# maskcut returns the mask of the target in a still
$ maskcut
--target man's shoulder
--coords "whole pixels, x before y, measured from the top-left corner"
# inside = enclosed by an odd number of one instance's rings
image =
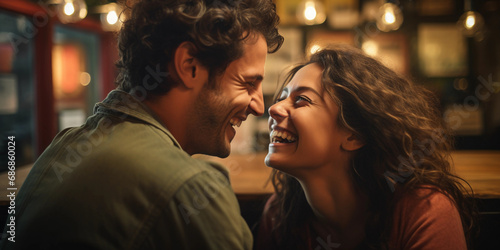
[[[167,183],[177,183],[185,181],[197,173],[206,172],[215,172],[219,174],[227,175],[227,171],[221,166],[198,159],[193,158],[179,147],[170,135],[150,124],[139,121],[125,120],[119,123],[111,124],[104,129],[102,124],[95,126],[70,129],[59,135],[57,142],[48,147],[50,152],[39,164],[46,165],[63,165],[71,168],[71,174],[63,174],[65,179],[75,174],[75,178],[97,172],[105,176],[121,176],[121,179],[111,179],[110,182],[120,182],[120,180],[128,180],[134,183],[150,183],[154,185],[163,186]]]

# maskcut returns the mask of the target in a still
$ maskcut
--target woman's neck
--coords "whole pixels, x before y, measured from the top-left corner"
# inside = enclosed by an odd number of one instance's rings
[[[343,247],[355,247],[365,238],[365,223],[368,214],[367,201],[367,197],[356,190],[355,186],[346,170],[344,174],[335,173],[334,175],[320,174],[311,175],[311,178],[298,178],[303,188],[308,202],[312,209],[317,221],[315,228],[320,237],[330,237],[331,241],[338,241]]]

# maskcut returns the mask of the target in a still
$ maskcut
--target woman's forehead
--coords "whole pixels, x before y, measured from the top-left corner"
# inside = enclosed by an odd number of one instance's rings
[[[322,92],[322,83],[321,85],[322,78],[322,74],[323,70],[318,64],[314,63],[313,64],[309,64],[303,67],[299,70],[297,72],[293,77],[289,83],[284,87],[289,92],[301,87],[307,87],[315,90],[318,92]]]

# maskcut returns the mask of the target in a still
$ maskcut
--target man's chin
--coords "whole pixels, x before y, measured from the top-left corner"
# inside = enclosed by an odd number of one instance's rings
[[[230,155],[231,149],[230,145],[229,143],[227,147],[226,145],[222,146],[216,147],[211,150],[206,154],[208,155],[215,156],[221,158],[226,158]]]

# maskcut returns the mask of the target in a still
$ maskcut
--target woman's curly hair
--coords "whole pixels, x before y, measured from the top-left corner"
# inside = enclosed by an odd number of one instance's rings
[[[196,47],[193,56],[200,60],[208,69],[211,77],[224,71],[228,64],[242,56],[243,48],[243,40],[250,35],[257,33],[262,34],[267,43],[269,54],[277,51],[281,46],[284,39],[278,32],[279,18],[276,13],[276,8],[271,0],[141,0],[132,7],[130,16],[124,23],[118,37],[119,58],[117,65],[119,72],[116,82],[122,90],[129,92],[138,86],[145,85],[144,81],[153,77],[159,85],[151,88],[148,84],[145,89],[151,94],[160,95],[169,91],[174,83],[166,72],[168,63],[172,60],[175,49],[184,41],[192,42]],[[146,78],[152,71],[155,75]]]
[[[340,108],[337,123],[358,135],[365,144],[356,154],[351,162],[350,175],[357,188],[369,197],[369,209],[372,213],[366,227],[366,237],[362,248],[385,249],[392,223],[392,210],[397,196],[423,186],[433,187],[449,197],[456,205],[460,214],[466,238],[470,240],[476,212],[472,199],[463,194],[473,195],[467,182],[451,173],[451,160],[450,153],[453,142],[451,132],[442,118],[437,99],[431,92],[409,81],[356,49],[345,46],[334,46],[314,54],[308,62],[297,66],[290,71],[279,93],[297,72],[307,64],[316,63],[323,69],[322,78],[322,87]],[[278,230],[280,235],[290,235],[280,240],[285,248],[294,249],[302,244],[302,240],[296,229],[304,226],[312,212],[308,204],[301,186],[295,178],[275,169],[272,180],[278,197],[273,204],[278,206]]]

